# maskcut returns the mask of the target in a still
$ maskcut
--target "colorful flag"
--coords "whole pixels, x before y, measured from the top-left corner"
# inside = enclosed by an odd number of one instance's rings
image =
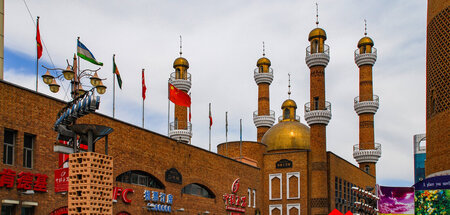
[[[213,123],[211,111],[211,103],[209,103],[209,115],[210,125],[209,126],[211,127]]]
[[[81,58],[92,63],[96,65],[103,66],[103,64],[102,62],[98,62],[93,55],[84,44],[82,44],[78,39],[77,42],[77,55]]]
[[[189,122],[191,122],[191,107],[189,107]],[[191,93],[189,93],[189,98],[191,95]]]
[[[116,75],[118,84],[120,89],[122,89],[122,80],[118,69],[115,62],[115,55],[113,55],[113,74],[115,74]]]
[[[169,83],[169,100],[173,102],[175,104],[181,106],[190,107],[191,103],[191,99],[189,95],[185,92],[176,88],[176,87]]]
[[[40,36],[39,25],[39,16],[37,19],[37,26],[36,35],[37,51],[37,59],[40,59],[42,55],[43,49],[43,48]]]
[[[144,69],[142,69],[142,97],[144,101],[146,97],[146,88],[147,90],[145,83],[144,73]]]

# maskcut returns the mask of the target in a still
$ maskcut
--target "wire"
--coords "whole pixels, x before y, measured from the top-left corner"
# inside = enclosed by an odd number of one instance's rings
[[[41,36],[41,40],[46,52],[53,67],[54,69],[55,67],[55,66],[52,59],[50,54],[46,46],[44,39]],[[31,12],[25,0],[23,0],[23,1],[28,12],[33,23],[36,29],[37,25],[35,21],[34,18],[34,17]],[[65,96],[64,97],[64,101],[67,97],[67,95],[68,85],[66,89],[63,85],[62,87],[64,91]],[[55,75],[55,72],[54,73]]]

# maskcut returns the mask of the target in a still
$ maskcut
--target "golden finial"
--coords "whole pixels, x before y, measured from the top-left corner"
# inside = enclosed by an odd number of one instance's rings
[[[290,73],[288,73],[288,98],[290,99],[291,92],[290,77]]]
[[[366,19],[364,19],[365,27],[364,35],[367,36],[367,24]]]
[[[265,44],[263,40],[263,56],[265,56]]]
[[[318,4],[316,1],[316,26],[318,27],[319,22],[318,17],[319,17],[318,12]]]
[[[182,54],[182,37],[180,34],[180,52],[179,53],[181,58]]]

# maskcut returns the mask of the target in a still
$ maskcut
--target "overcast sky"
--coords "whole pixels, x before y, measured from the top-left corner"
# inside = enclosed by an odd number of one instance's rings
[[[66,59],[71,59],[76,50],[76,40],[78,36],[99,61],[105,63],[98,76],[108,79],[103,83],[109,88],[102,98],[99,112],[112,117],[112,55],[116,53],[116,62],[123,81],[123,90],[116,89],[116,119],[140,126],[142,122],[141,69],[145,68],[147,95],[145,102],[145,128],[166,135],[167,131],[167,80],[173,71],[172,63],[179,55],[179,35],[183,36],[183,55],[190,63],[189,71],[192,76],[192,101],[193,145],[208,149],[208,103],[212,103],[213,126],[212,131],[212,149],[216,152],[216,145],[225,141],[225,110],[229,117],[229,140],[239,140],[239,119],[243,118],[243,139],[256,141],[256,128],[253,123],[252,114],[257,108],[257,86],[253,78],[256,62],[262,55],[262,40],[266,45],[266,56],[271,60],[275,78],[270,86],[271,109],[276,112],[276,117],[281,115],[281,104],[287,97],[288,73],[291,74],[292,96],[299,106],[297,113],[305,124],[303,106],[309,99],[309,70],[305,62],[305,49],[309,45],[308,34],[315,26],[315,1],[206,1],[123,1],[113,0],[97,1],[25,0],[33,17],[32,19],[23,1],[10,1],[5,1],[5,69],[4,80],[35,90],[36,57],[34,20],[40,15],[40,31],[48,52],[44,52],[40,62],[46,66],[53,67],[50,56],[55,67],[66,67]],[[358,117],[353,108],[353,98],[358,96],[359,74],[353,54],[359,39],[364,36],[364,19],[367,19],[368,36],[372,38],[378,51],[378,58],[373,69],[374,94],[380,95],[380,107],[375,117],[375,141],[382,144],[382,156],[377,165],[377,182],[389,186],[411,186],[413,182],[413,134],[425,133],[425,62],[426,30],[426,1],[420,0],[339,0],[319,0],[319,26],[327,31],[327,43],[330,47],[330,61],[326,69],[326,99],[332,103],[332,118],[327,128],[327,149],[356,165],[352,155],[352,146],[358,143]],[[39,78],[39,92],[69,101],[68,82],[63,83],[59,93],[53,95]],[[81,68],[97,69],[95,65],[82,60]],[[39,77],[46,71],[40,68]]]

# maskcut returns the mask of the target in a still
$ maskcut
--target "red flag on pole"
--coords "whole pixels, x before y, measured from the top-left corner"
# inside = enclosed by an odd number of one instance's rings
[[[146,97],[146,88],[147,90],[145,83],[144,73],[144,69],[142,69],[142,97],[144,101]]]
[[[37,17],[37,26],[36,35],[37,51],[37,59],[40,59],[42,55],[43,49],[43,48],[40,37],[39,24],[39,17]]]
[[[169,82],[169,100],[173,102],[175,104],[181,106],[190,107],[191,105],[191,99],[189,95],[185,92],[177,88],[171,84]]]
[[[211,111],[211,103],[209,103],[209,113],[210,127],[211,127],[213,123]]]

